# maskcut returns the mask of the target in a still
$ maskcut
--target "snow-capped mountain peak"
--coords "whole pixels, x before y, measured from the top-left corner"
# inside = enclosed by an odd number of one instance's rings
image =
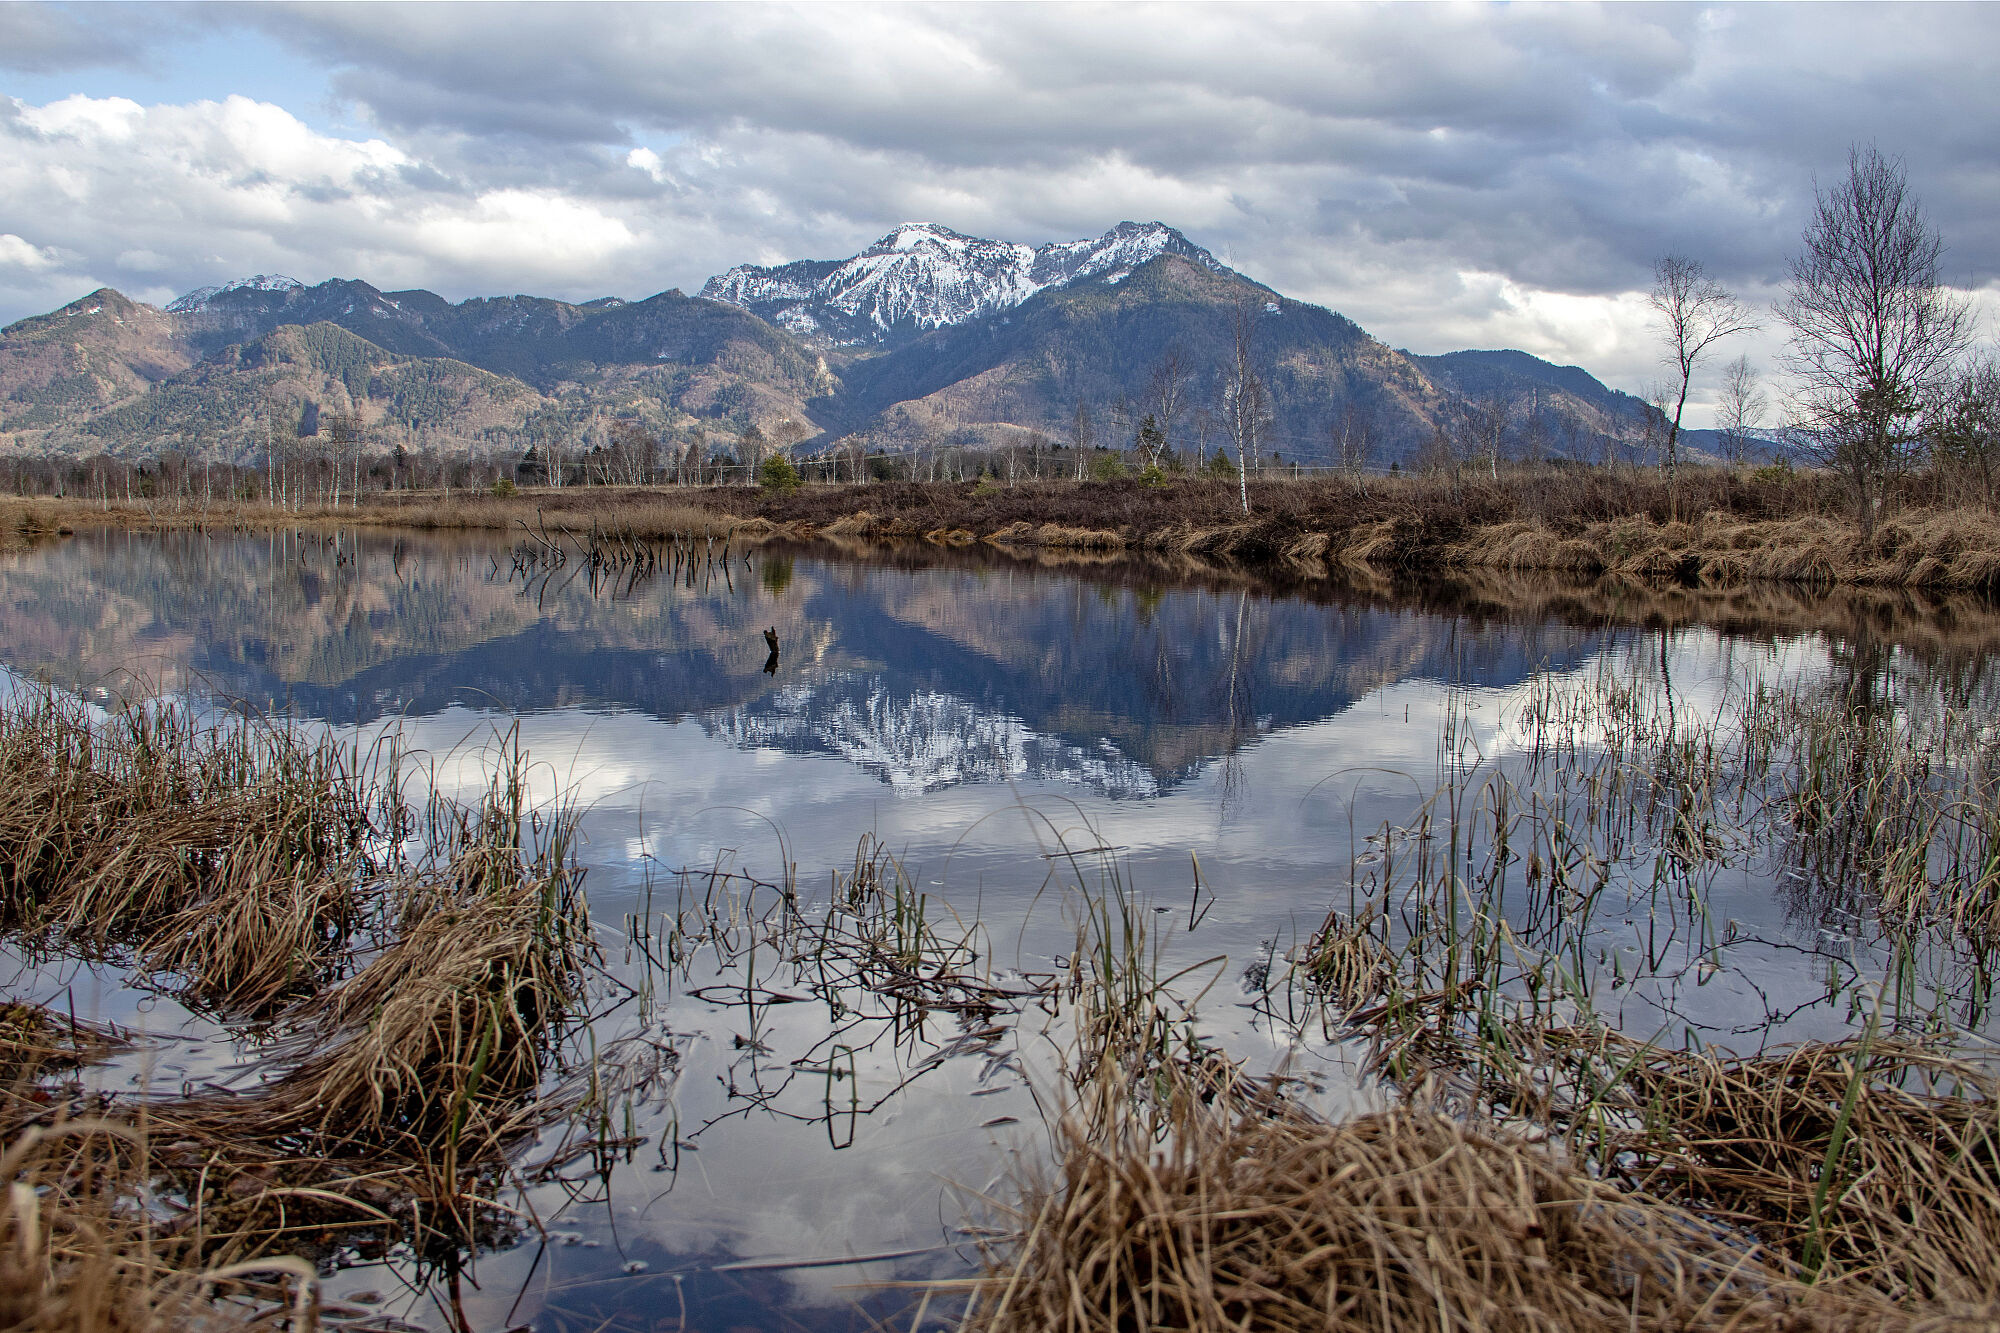
[[[947,253],[962,253],[971,246],[994,243],[981,241],[935,223],[911,223],[901,225],[863,252],[873,254],[926,248]]]
[[[739,305],[799,334],[816,336],[837,344],[880,343],[985,316],[1023,302],[1043,290],[1095,277],[1116,283],[1135,268],[1163,254],[1178,254],[1218,271],[1223,267],[1211,254],[1164,224],[1123,222],[1098,238],[1033,246],[968,236],[936,223],[905,223],[848,260],[794,262],[776,266],[741,265],[708,280],[699,295]]]
[[[205,286],[184,294],[167,305],[165,310],[175,313],[189,313],[207,309],[217,297],[233,291],[288,292],[304,289],[304,284],[288,276],[259,274],[251,277],[237,279],[220,286]]]

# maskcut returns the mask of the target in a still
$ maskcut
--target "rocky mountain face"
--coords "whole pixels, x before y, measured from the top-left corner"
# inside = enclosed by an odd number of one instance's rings
[[[1415,459],[1497,404],[1516,419],[1518,448],[1594,459],[1644,420],[1644,405],[1587,375],[1516,352],[1462,352],[1424,358],[1386,347],[1336,312],[1287,298],[1230,269],[1170,226],[1124,222],[1096,238],[1034,246],[969,237],[934,224],[905,224],[853,258],[734,268],[708,281],[697,298],[670,290],[640,301],[567,302],[522,295],[451,302],[426,290],[387,291],[344,278],[311,285],[268,274],[194,291],[158,310],[107,289],[0,331],[0,450],[72,453],[208,450],[245,458],[316,411],[338,412],[362,428],[364,445],[517,449],[554,439],[585,447],[625,422],[679,446],[700,438],[726,448],[753,423],[777,443],[816,446],[852,433],[889,450],[1070,440],[1082,415],[1094,444],[1127,446],[1146,413],[1165,418],[1157,372],[1169,360],[1182,367],[1170,443],[1185,456],[1223,443],[1221,396],[1239,312],[1251,317],[1253,360],[1270,396],[1264,443],[1289,461],[1330,462],[1355,447],[1374,463]]]
[[[192,344],[206,355],[289,324],[334,323],[388,351],[409,355],[450,357],[495,373],[511,375],[548,394],[614,366],[707,365],[730,360],[758,384],[810,393],[820,375],[820,359],[780,332],[738,310],[671,290],[634,303],[610,297],[579,304],[523,295],[472,299],[454,304],[425,290],[383,292],[362,281],[332,280],[308,287],[287,278],[266,276],[188,294],[168,306]]]
[[[1164,255],[1178,256],[1213,271],[1228,272],[1213,256],[1166,224],[1127,221],[1096,238],[1034,246],[973,238],[933,223],[904,224],[849,260],[801,261],[773,267],[744,265],[707,280],[700,296],[737,305],[813,343],[829,346],[897,346],[931,330],[964,324],[1019,305],[1038,294],[1090,278],[1114,285],[1143,265]]]
[[[415,357],[390,352],[336,325],[323,321],[305,325],[284,325],[245,343],[234,343],[150,387],[149,391],[95,415],[85,429],[105,447],[125,439],[155,440],[189,453],[198,452],[197,441],[219,439],[241,442],[235,452],[258,447],[267,429],[288,447],[296,442],[296,422],[289,405],[313,402],[317,408],[368,423],[394,423],[417,440],[472,439],[521,433],[544,404],[541,396],[524,383],[446,357]]]
[[[623,416],[659,434],[703,418],[725,435],[759,422],[768,432],[795,421],[791,436],[811,433],[804,400],[836,386],[819,353],[737,307],[668,292],[635,303],[608,298],[579,305],[524,295],[451,303],[426,290],[383,292],[364,282],[335,279],[312,286],[268,275],[189,293],[160,311],[104,289],[66,308],[0,330],[0,444],[31,451],[144,453],[206,445],[239,456],[256,449],[264,430],[297,424],[306,403],[356,418],[383,448],[395,443],[522,447],[545,433],[580,433],[583,422]],[[270,371],[302,337],[315,348],[333,348],[339,370],[318,376]],[[420,394],[404,382],[414,378],[433,386]],[[352,368],[366,362],[371,373],[356,381]]]
[[[1076,427],[1076,406],[1084,404],[1097,443],[1126,443],[1144,414],[1162,415],[1153,373],[1172,353],[1184,366],[1183,405],[1172,431],[1177,449],[1210,453],[1226,439],[1220,407],[1225,374],[1234,357],[1234,324],[1239,307],[1252,313],[1252,354],[1275,409],[1264,442],[1288,459],[1325,458],[1343,413],[1363,421],[1383,456],[1399,456],[1416,445],[1448,406],[1444,396],[1406,356],[1374,340],[1350,320],[1321,307],[1285,299],[1229,270],[1165,255],[1138,267],[1118,282],[1080,282],[1050,291],[998,317],[940,328],[890,351],[845,365],[841,398],[812,406],[849,430],[864,427],[908,441],[978,430],[981,423],[1006,422],[1066,442]]]
[[[22,320],[0,332],[0,432],[44,432],[81,422],[96,413],[147,392],[151,386],[193,365],[200,357],[176,318],[128,299],[106,287],[48,314]]]

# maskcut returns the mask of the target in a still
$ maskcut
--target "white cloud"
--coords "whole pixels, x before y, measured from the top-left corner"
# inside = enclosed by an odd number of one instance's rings
[[[0,265],[35,271],[47,270],[59,262],[55,249],[34,246],[19,236],[11,233],[0,233]]]
[[[663,163],[658,153],[647,147],[638,147],[630,151],[626,157],[627,165],[646,173],[657,183],[664,183],[669,179],[664,169]]]
[[[84,146],[105,142],[128,142],[133,139],[136,126],[145,119],[146,111],[139,103],[123,98],[95,99],[77,95],[40,107],[24,107],[19,118],[23,125],[49,138]]]
[[[146,249],[134,249],[121,252],[116,259],[116,264],[122,270],[140,274],[153,273],[172,267],[172,260],[158,252]]]
[[[431,203],[414,225],[411,239],[423,252],[457,266],[496,264],[518,273],[561,279],[602,267],[619,252],[634,244],[635,238],[627,224],[592,205],[551,192],[505,189],[484,193],[465,204]]]

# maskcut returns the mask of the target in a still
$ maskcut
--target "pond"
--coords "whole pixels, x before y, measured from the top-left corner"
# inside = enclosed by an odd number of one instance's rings
[[[594,567],[529,540],[384,532],[98,532],[0,558],[0,663],[16,682],[43,681],[105,702],[145,690],[294,719],[364,744],[392,731],[415,773],[448,796],[483,790],[503,747],[526,754],[537,800],[578,808],[590,909],[605,956],[588,1034],[603,1092],[594,1145],[567,1126],[522,1149],[503,1202],[527,1221],[472,1260],[456,1308],[402,1257],[349,1256],[326,1281],[332,1309],[356,1327],[858,1328],[897,1312],[909,1328],[911,1292],[882,1285],[969,1271],[999,1201],[1047,1153],[1064,1037],[1047,990],[1071,965],[1092,890],[1128,903],[1204,1039],[1329,1115],[1384,1097],[1363,1075],[1361,1044],[1323,1021],[1280,979],[1332,910],[1392,886],[1443,792],[1478,803],[1486,773],[1539,791],[1553,741],[1589,747],[1606,699],[1635,723],[1696,731],[1760,696],[1854,696],[1915,716],[1992,717],[2000,621],[1989,606],[1900,597],[1515,583],[1266,580],[1120,559],[1063,562],[976,551],[687,546],[644,568]],[[1604,847],[1594,916],[1575,941],[1584,969],[1613,975],[1611,1017],[1638,1035],[1747,1048],[1850,1030],[1856,980],[1887,968],[1892,946],[1851,903],[1820,903],[1752,819],[1714,821],[1698,875],[1699,923],[1662,944],[1658,922],[1698,914],[1660,904],[1679,827],[1636,817]],[[859,860],[905,879],[918,912],[1008,1003],[943,1007],[912,1020],[732,931],[789,897],[821,925]],[[260,1076],[242,1035],[177,1007],[139,976],[18,954],[11,992],[145,1032],[143,1049],[95,1075],[108,1088],[246,1087]],[[1942,944],[1910,965],[1923,973],[1932,1009],[1986,1025],[1962,950]]]

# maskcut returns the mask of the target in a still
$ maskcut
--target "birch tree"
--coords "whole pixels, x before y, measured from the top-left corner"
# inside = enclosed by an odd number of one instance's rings
[[[1672,405],[1667,424],[1662,458],[1669,477],[1670,496],[1677,482],[1678,438],[1691,383],[1698,365],[1720,339],[1754,330],[1758,323],[1740,301],[1721,284],[1707,276],[1700,261],[1670,252],[1656,261],[1649,302],[1661,324],[1671,378],[1668,389]]]
[[[1846,177],[1817,196],[1777,314],[1791,334],[1785,365],[1796,385],[1789,406],[1791,436],[1804,453],[1843,476],[1852,491],[1864,540],[1870,539],[1889,483],[1908,460],[1919,435],[1913,428],[1925,402],[1952,373],[1973,340],[1970,302],[1944,285],[1940,275],[1941,238],[1908,188],[1903,164],[1872,147],[1851,149]]]

